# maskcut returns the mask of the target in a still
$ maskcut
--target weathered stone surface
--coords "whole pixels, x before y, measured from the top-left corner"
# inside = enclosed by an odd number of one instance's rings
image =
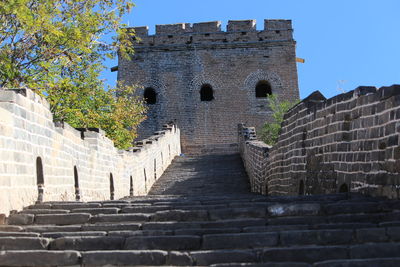
[[[285,246],[302,245],[332,245],[347,244],[352,243],[353,237],[353,231],[351,230],[304,230],[302,231],[286,231],[280,232],[280,241],[281,245]]]
[[[226,234],[204,235],[203,240],[202,249],[233,249],[252,248],[263,247],[276,246],[278,243],[278,233],[236,233],[232,234]]]
[[[178,229],[174,230],[175,235],[198,235],[213,234],[232,233],[237,233],[241,232],[241,228],[211,228],[203,229],[199,228],[201,229]]]
[[[82,252],[82,263],[86,266],[92,266],[115,265],[115,266],[124,265],[130,266],[145,265],[153,266],[165,264],[168,253],[164,251],[156,250],[148,251],[144,250],[129,251],[98,251]]]
[[[80,251],[99,250],[119,250],[123,248],[124,240],[126,239],[119,237],[62,237],[51,241],[49,249],[54,250],[76,250]]]
[[[39,215],[39,214],[35,216],[35,224],[50,224],[61,225],[82,224],[88,222],[91,217],[92,216],[88,213],[77,213],[73,214],[59,214],[43,215]]]
[[[40,235],[39,233],[27,232],[1,232],[0,230],[0,237],[39,237]]]
[[[77,231],[75,232],[45,232],[41,234],[43,237],[52,238],[68,237],[83,236],[106,236],[107,234],[107,232],[103,231]]]
[[[115,222],[144,222],[149,220],[151,215],[147,214],[116,214],[110,215],[100,214],[102,215],[97,215],[92,217],[90,220],[91,223]]]
[[[0,232],[18,232],[23,231],[24,228],[20,226],[12,225],[0,225]]]
[[[146,223],[142,223],[142,229],[145,230],[169,230],[182,229],[201,228],[201,224],[197,222],[150,222]]]
[[[143,236],[131,237],[126,239],[124,249],[133,249],[137,250],[150,249],[175,250],[195,250],[200,248],[201,238],[198,236],[185,236]]]
[[[152,236],[169,235],[173,235],[174,231],[153,230],[138,230],[136,231],[110,231],[108,232],[108,236],[119,236],[123,237],[138,236]]]
[[[313,266],[318,267],[372,267],[376,266],[383,267],[388,267],[399,266],[400,264],[400,258],[378,258],[376,259],[362,259],[340,260],[334,260],[319,262],[314,264]]]
[[[31,250],[27,251],[0,251],[0,266],[70,266],[79,264],[80,253],[76,251],[46,251]]]
[[[166,211],[159,211],[150,217],[152,221],[204,221],[208,220],[208,215],[207,211],[203,210],[192,211],[174,210],[170,210]]]
[[[358,241],[358,242],[362,243],[373,242],[383,242],[388,240],[388,238],[386,234],[386,229],[384,228],[367,228],[363,229],[357,229],[356,232],[356,237]]]
[[[280,262],[284,261],[295,262],[307,262],[311,263],[324,260],[335,259],[344,259],[348,258],[348,250],[343,246],[309,246],[307,247],[279,248],[264,249],[261,254],[261,258],[263,262]]]
[[[168,254],[167,260],[166,263],[167,265],[178,266],[190,266],[194,265],[194,261],[188,252],[170,251]]]
[[[266,208],[257,208],[249,207],[247,208],[240,208],[224,209],[220,209],[212,210],[208,213],[210,213],[210,219],[213,220],[217,220],[235,218],[265,218],[266,214]]]
[[[268,214],[271,216],[281,216],[310,215],[318,215],[320,212],[321,208],[320,204],[314,203],[304,203],[299,204],[279,204],[268,207]]]
[[[256,252],[251,250],[218,250],[214,251],[206,251],[190,252],[191,257],[196,261],[197,265],[207,266],[211,264],[220,263],[230,263],[235,262],[233,263],[257,262],[257,257]]]
[[[49,245],[50,239],[34,237],[0,237],[0,250],[34,250],[47,249],[48,245]]]
[[[132,231],[139,230],[141,226],[141,224],[137,223],[97,223],[95,224],[88,224],[82,225],[81,229],[84,231],[109,231],[124,230],[128,230]]]
[[[37,233],[50,232],[70,232],[81,231],[82,229],[81,225],[56,225],[29,225],[31,226],[26,226],[24,227],[26,231],[37,232]]]
[[[69,213],[69,210],[57,209],[38,209],[34,208],[36,209],[26,209],[19,212],[21,214],[56,214],[64,214]]]
[[[108,207],[106,208],[76,208],[71,210],[71,213],[90,213],[91,215],[104,214],[118,214],[119,210],[118,208],[112,207]]]
[[[9,216],[8,220],[8,224],[15,225],[28,225],[33,223],[34,219],[35,216],[31,214],[14,214],[10,216]]]
[[[400,243],[371,243],[369,244],[365,244],[355,245],[350,247],[350,257],[355,259],[359,258],[379,258],[394,257],[398,257],[398,253],[400,250]]]

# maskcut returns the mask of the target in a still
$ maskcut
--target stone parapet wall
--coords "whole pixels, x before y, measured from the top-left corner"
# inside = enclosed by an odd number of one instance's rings
[[[399,144],[400,126],[400,85],[394,85],[389,87],[383,87],[378,90],[374,87],[359,87],[352,91],[326,99],[318,90],[290,110],[285,116],[280,136],[276,145],[269,149],[265,145],[256,140],[255,133],[249,135],[251,128],[239,125],[239,143],[241,154],[249,174],[253,191],[275,195],[322,194],[344,191],[358,192],[378,196],[384,196],[392,198],[400,198],[400,148]]]
[[[141,142],[128,151],[120,150],[114,147],[113,142],[105,136],[104,131],[98,129],[84,130],[80,131],[71,127],[67,124],[61,125],[54,125],[48,102],[29,89],[0,90],[0,213],[7,213],[12,210],[18,210],[25,206],[34,203],[38,198],[37,161],[39,157],[43,167],[43,201],[72,201],[76,199],[76,181],[79,189],[80,200],[86,201],[111,199],[111,173],[113,180],[113,195],[115,199],[130,195],[143,195],[147,193],[154,182],[163,172],[175,156],[180,154],[180,130],[174,125],[170,124],[164,126],[163,130]],[[74,167],[76,171],[74,176]]]
[[[170,45],[170,49],[176,46],[182,45],[186,46],[194,43],[207,45],[211,44],[220,43],[225,45],[229,45],[229,43],[244,42],[293,41],[293,32],[291,20],[264,20],[264,30],[260,31],[256,30],[256,20],[242,20],[236,21],[232,20],[228,22],[226,31],[222,31],[221,26],[221,21],[216,21],[196,23],[182,23],[162,25],[156,25],[156,35],[149,35],[147,26],[135,27],[129,28],[135,32],[138,42],[136,46],[139,48],[151,46],[153,50],[158,46]]]

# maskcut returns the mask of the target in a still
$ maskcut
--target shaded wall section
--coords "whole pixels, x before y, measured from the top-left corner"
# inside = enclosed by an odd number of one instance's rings
[[[131,191],[135,195],[143,195],[147,193],[156,179],[160,176],[175,156],[180,154],[180,130],[172,124],[164,125],[163,130],[155,133],[145,140],[138,142],[136,146],[127,151],[115,149],[112,141],[106,137],[102,130],[96,129],[78,131],[67,124],[61,125],[54,125],[48,102],[27,88],[19,90],[0,90],[0,213],[7,213],[11,210],[18,210],[39,200],[48,201],[72,201],[79,199],[83,201],[100,200],[108,200],[112,196],[116,199],[130,195]]]
[[[278,142],[275,146],[269,147],[257,140],[254,128],[239,125],[239,141],[240,151],[250,178],[251,185],[254,192],[276,195],[321,194],[350,191],[393,198],[399,198],[400,181],[400,148],[399,144],[400,124],[400,85],[395,85],[388,87],[383,87],[378,90],[374,87],[359,87],[352,91],[327,99],[317,90],[290,110],[285,116]]]

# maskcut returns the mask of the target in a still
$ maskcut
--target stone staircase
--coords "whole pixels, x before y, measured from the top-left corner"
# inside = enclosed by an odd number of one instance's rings
[[[344,194],[286,197],[270,197],[246,193],[248,187],[240,160],[237,155],[178,158],[151,190],[151,195],[112,201],[90,202],[49,202],[33,205],[9,217],[6,225],[0,225],[0,266],[156,266],[160,265],[177,266],[287,266],[400,266],[400,201],[368,197],[356,194]],[[214,174],[209,176],[202,172],[204,167]]]

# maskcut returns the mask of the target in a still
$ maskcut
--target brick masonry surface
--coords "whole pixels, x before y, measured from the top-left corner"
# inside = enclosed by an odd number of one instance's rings
[[[0,90],[0,213],[6,213],[34,203],[38,198],[37,159],[41,158],[43,169],[43,189],[43,201],[71,201],[76,199],[74,166],[76,170],[80,199],[84,201],[111,199],[111,174],[112,174],[115,199],[130,195],[142,195],[147,194],[155,180],[159,178],[175,156],[180,154],[180,131],[175,125],[164,125],[163,130],[143,141],[137,142],[137,146],[127,151],[116,149],[111,140],[107,138],[102,130],[95,129],[83,131],[78,131],[67,124],[61,125],[54,125],[48,102],[27,88],[18,90]]]
[[[358,192],[378,196],[385,196],[391,198],[400,198],[400,148],[399,144],[400,126],[400,84],[378,89],[374,87],[359,87],[352,91],[327,99],[318,91],[314,92],[289,111],[285,116],[278,142],[273,148],[257,140],[254,127],[247,127],[243,124],[239,124],[239,147],[245,166],[250,178],[252,191],[274,195],[323,194],[345,191]]]
[[[270,118],[271,112],[268,107],[266,97],[256,97],[255,89],[258,82],[265,81],[269,83],[274,94],[280,98],[292,101],[299,98],[295,48],[296,43],[293,39],[293,31],[290,20],[264,20],[264,30],[257,31],[255,20],[228,21],[227,31],[221,31],[221,22],[217,21],[191,24],[185,23],[166,25],[156,25],[156,35],[148,35],[148,27],[131,28],[136,32],[135,54],[129,59],[119,57],[118,80],[130,85],[137,84],[143,86],[137,93],[143,96],[145,88],[153,88],[157,95],[157,102],[149,106],[148,118],[141,126],[139,131],[141,137],[149,136],[166,121],[175,121],[181,130],[182,142],[182,150],[186,153],[199,154],[221,152],[238,152],[237,141],[237,124],[242,122],[259,127]],[[200,90],[203,85],[211,85],[213,92],[213,101],[200,101]]]

